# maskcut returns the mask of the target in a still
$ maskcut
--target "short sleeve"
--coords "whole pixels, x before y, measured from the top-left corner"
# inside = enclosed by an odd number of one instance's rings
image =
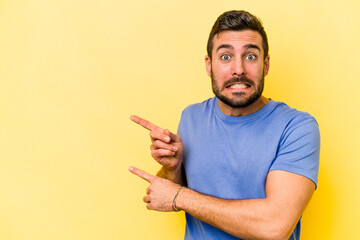
[[[279,144],[277,154],[270,169],[270,170],[281,170],[290,172],[301,175],[308,178],[314,182],[316,187],[318,182],[319,163],[320,145],[320,133],[318,124],[314,118],[307,114],[304,116],[299,116],[290,121],[283,134]]]

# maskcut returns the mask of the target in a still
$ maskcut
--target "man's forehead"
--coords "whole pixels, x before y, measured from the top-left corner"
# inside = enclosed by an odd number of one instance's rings
[[[213,42],[215,51],[219,46],[224,44],[229,45],[234,47],[234,45],[259,45],[259,50],[262,49],[262,38],[260,34],[256,31],[250,30],[243,30],[241,31],[223,31],[215,35]]]

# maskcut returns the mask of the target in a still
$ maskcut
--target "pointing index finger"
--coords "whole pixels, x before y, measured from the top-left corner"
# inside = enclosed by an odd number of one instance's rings
[[[129,171],[145,180],[150,183],[152,182],[155,176],[152,175],[144,171],[131,166],[130,168],[129,166]]]
[[[148,121],[144,119],[134,115],[133,115],[129,118],[134,122],[151,131],[156,129],[160,129],[163,133],[164,130],[163,129]]]

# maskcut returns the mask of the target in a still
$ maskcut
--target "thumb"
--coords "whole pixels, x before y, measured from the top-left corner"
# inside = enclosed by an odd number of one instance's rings
[[[176,142],[180,142],[181,140],[180,141],[180,136],[176,134],[173,133],[167,129],[166,130],[165,128],[164,133],[170,137],[171,139],[171,141]]]

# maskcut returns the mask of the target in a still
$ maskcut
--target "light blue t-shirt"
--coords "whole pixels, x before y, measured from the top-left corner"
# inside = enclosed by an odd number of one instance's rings
[[[188,185],[188,187],[201,193],[225,199],[249,199],[266,198],[265,185],[268,172],[272,170],[283,170],[307,177],[317,185],[318,178],[320,138],[318,125],[315,119],[307,113],[291,108],[284,103],[271,100],[260,110],[249,115],[238,117],[229,116],[222,113],[218,105],[218,98],[214,97],[203,102],[189,106],[183,111],[178,131],[184,145],[184,163]],[[196,240],[205,239],[209,240],[238,239],[187,214],[186,215],[187,222],[185,236],[186,240]],[[300,236],[300,221],[299,221],[290,239],[298,240]]]

